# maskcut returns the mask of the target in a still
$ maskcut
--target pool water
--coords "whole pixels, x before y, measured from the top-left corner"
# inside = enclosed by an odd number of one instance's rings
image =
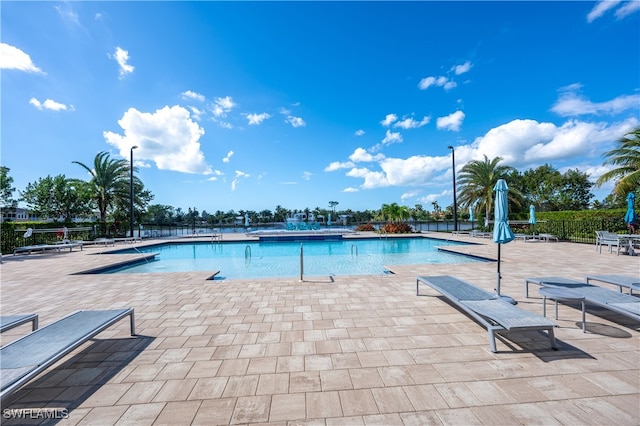
[[[300,253],[302,248],[304,276],[357,275],[385,274],[385,265],[416,264],[446,264],[481,262],[481,259],[439,251],[436,247],[462,245],[466,243],[427,238],[385,238],[383,239],[348,239],[337,241],[273,242],[174,243],[121,251],[120,253],[159,253],[155,261],[146,262],[109,271],[109,273],[151,273],[193,271],[221,271],[215,279],[232,278],[285,277],[300,277]]]

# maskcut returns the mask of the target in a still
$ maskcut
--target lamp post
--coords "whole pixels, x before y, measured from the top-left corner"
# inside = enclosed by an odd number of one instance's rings
[[[133,150],[139,147],[135,145],[130,148],[130,238],[134,236],[133,232],[134,222],[134,202],[133,181],[133,173],[134,169],[133,164]]]
[[[452,163],[453,185],[453,205],[454,227],[454,231],[458,231],[457,203],[456,182],[455,159],[455,152],[453,146],[447,146],[451,150],[452,158]]]

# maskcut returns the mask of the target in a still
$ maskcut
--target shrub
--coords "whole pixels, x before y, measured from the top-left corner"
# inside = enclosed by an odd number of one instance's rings
[[[367,224],[362,224],[357,226],[355,230],[358,231],[375,231],[375,230],[374,226],[370,223],[365,223]]]
[[[413,231],[412,227],[406,223],[398,223],[390,222],[386,223],[382,229],[383,232],[388,233],[395,234],[408,233],[412,233]]]

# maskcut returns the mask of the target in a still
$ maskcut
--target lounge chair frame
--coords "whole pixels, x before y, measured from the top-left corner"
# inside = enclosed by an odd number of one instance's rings
[[[525,297],[528,297],[528,287],[530,283],[550,287],[548,286],[567,288],[580,292],[585,296],[584,302],[604,308],[630,318],[640,321],[640,298],[630,295],[620,293],[612,289],[602,287],[584,282],[562,277],[533,277],[525,278]]]
[[[626,287],[629,291],[630,296],[633,289],[640,290],[640,277],[634,277],[626,275],[616,274],[606,274],[604,275],[587,275],[585,278],[587,283],[590,283],[590,281],[597,281],[618,286],[619,288],[619,292],[622,293],[622,289]]]
[[[20,338],[0,348],[0,403],[13,393],[56,362],[96,335],[127,316],[130,317],[131,336],[135,336],[135,322],[133,307],[115,310],[97,311],[78,311]]]
[[[487,328],[491,352],[497,352],[495,337],[495,333],[522,331],[547,331],[552,349],[557,348],[554,332],[555,323],[548,319],[535,313],[524,310],[498,298],[494,295],[472,284],[451,276],[419,276],[416,281],[416,295],[419,295],[419,283],[424,284],[439,292],[458,308]],[[455,294],[449,290],[453,287],[459,291]]]
[[[31,254],[35,252],[44,252],[52,250],[53,251],[61,252],[62,249],[68,248],[70,252],[75,248],[79,247],[82,252],[83,244],[80,242],[75,242],[73,243],[47,244],[43,244],[27,246],[19,247],[15,248],[13,252],[14,256],[21,253]]]
[[[32,322],[32,331],[38,330],[38,314],[27,314],[25,315],[4,316],[0,317],[0,333],[4,332],[16,327],[29,322]]]

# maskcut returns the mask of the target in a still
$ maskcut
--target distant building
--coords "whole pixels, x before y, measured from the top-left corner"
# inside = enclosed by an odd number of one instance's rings
[[[33,214],[30,210],[22,208],[10,208],[8,209],[2,209],[0,221],[3,222],[10,221],[14,222],[18,222],[39,221],[40,219],[39,217]]]
[[[0,222],[53,222],[53,219],[43,219],[33,213],[28,209],[22,208],[9,208],[1,210]],[[71,222],[97,222],[97,216],[91,217],[72,218]],[[63,218],[58,218],[57,222],[63,222]]]

